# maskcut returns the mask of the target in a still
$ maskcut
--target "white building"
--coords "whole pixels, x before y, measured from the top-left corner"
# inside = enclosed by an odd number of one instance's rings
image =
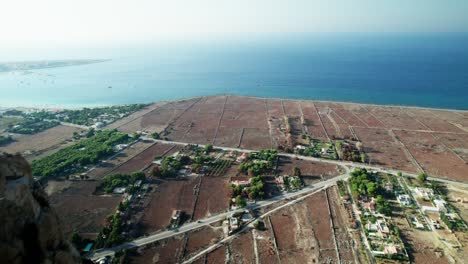
[[[410,199],[409,195],[405,194],[403,195],[398,195],[397,198],[398,202],[403,205],[407,206],[411,205],[411,197]]]
[[[434,195],[434,193],[432,189],[428,188],[420,187],[416,187],[415,189],[414,187],[414,192],[420,197],[424,198],[425,199],[430,199],[430,197]]]
[[[439,211],[439,212],[443,212],[446,213],[447,211],[446,206],[446,202],[442,199],[434,199],[433,201],[435,205]]]

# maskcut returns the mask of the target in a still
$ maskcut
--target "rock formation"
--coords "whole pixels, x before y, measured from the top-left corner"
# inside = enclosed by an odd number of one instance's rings
[[[34,182],[29,164],[24,158],[19,155],[0,154],[0,263],[81,263],[80,256],[76,250],[63,235],[58,217],[54,210],[49,205],[47,196],[39,184]]]

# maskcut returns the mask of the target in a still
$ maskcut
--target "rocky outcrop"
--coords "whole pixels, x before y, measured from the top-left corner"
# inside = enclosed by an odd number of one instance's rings
[[[53,209],[49,205],[47,196],[39,184],[34,182],[31,172],[31,168],[25,159],[19,155],[0,154],[0,263],[82,263],[79,254],[64,236],[60,227],[60,223],[57,215]]]

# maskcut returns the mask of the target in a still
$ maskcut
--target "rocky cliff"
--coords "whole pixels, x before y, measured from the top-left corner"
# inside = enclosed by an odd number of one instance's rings
[[[38,183],[35,183],[32,177],[30,166],[24,158],[19,155],[0,154],[0,263],[81,263],[79,254],[63,235],[58,217],[54,210],[49,205],[47,196]]]

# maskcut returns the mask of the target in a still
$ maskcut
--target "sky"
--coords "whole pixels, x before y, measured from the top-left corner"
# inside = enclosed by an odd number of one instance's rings
[[[118,43],[175,40],[208,37],[221,38],[225,37],[298,32],[468,32],[468,0],[292,0],[112,0],[0,0],[0,49],[5,50],[12,47],[81,45]]]

